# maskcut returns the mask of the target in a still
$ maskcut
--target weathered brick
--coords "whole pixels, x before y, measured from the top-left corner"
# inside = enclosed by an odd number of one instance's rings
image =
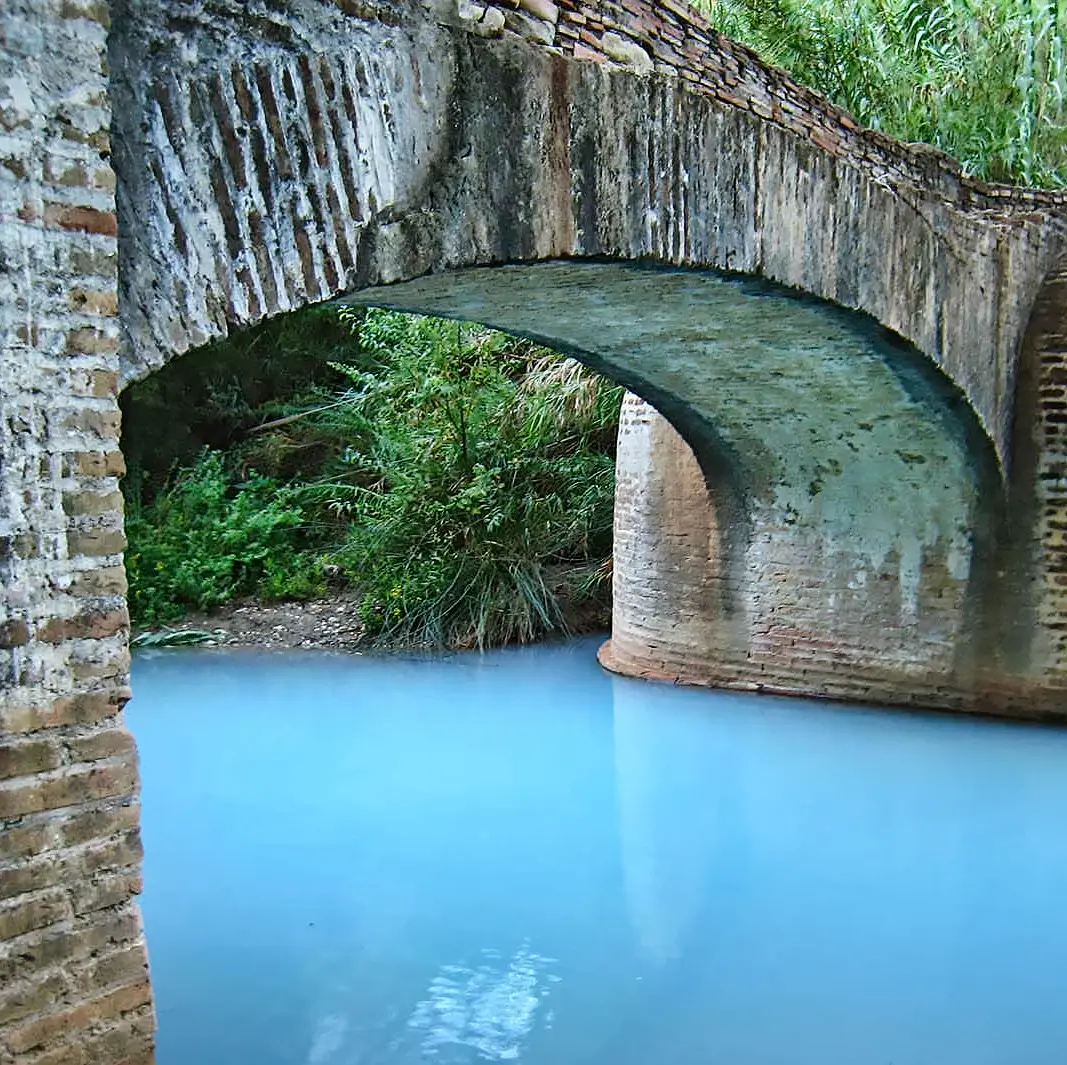
[[[77,920],[74,927],[52,926],[22,936],[0,955],[0,987],[19,979],[31,979],[60,964],[67,965],[74,961],[88,957],[108,946],[118,948],[136,942],[142,935],[141,920],[131,904],[117,911],[107,911]]]
[[[55,890],[32,898],[18,897],[13,901],[0,905],[0,942],[24,935],[29,932],[52,925],[72,915],[66,892]]]
[[[127,591],[127,580],[124,568],[120,566],[111,566],[79,573],[70,583],[70,594],[79,597],[95,597],[124,596]]]
[[[65,20],[84,19],[98,23],[106,29],[110,27],[110,9],[107,0],[63,0],[60,6],[60,17]]]
[[[39,625],[36,634],[38,640],[44,643],[59,643],[71,639],[101,639],[125,630],[129,625],[128,610],[124,607],[110,610],[88,609],[70,617],[53,618]]]
[[[67,535],[67,545],[69,554],[73,557],[82,556],[104,556],[120,554],[126,549],[126,539],[122,530],[70,530]]]
[[[50,973],[36,981],[24,981],[8,983],[0,988],[0,1026],[9,1025],[32,1015],[43,1013],[60,1001],[68,983],[66,976],[62,973]],[[0,1035],[0,1043],[4,1037]]]
[[[73,1007],[21,1025],[8,1031],[6,1035],[7,1044],[15,1054],[24,1054],[33,1049],[50,1045],[73,1038],[103,1019],[111,1020],[149,1003],[151,999],[150,987],[146,978],[135,983],[121,987]]]
[[[121,416],[118,410],[103,410],[88,409],[75,412],[67,416],[62,423],[64,428],[75,432],[90,433],[105,439],[117,439],[121,428]]]
[[[146,1007],[138,1014],[131,1014],[120,1023],[105,1032],[82,1041],[70,1042],[25,1059],[25,1065],[101,1065],[105,1063],[117,1065],[152,1065],[152,1032],[154,1028],[154,1018],[151,1010]]]
[[[45,161],[44,177],[47,182],[67,187],[89,187],[91,181],[90,176],[85,166],[80,162],[62,158],[51,158]]]
[[[104,235],[113,237],[117,235],[117,221],[114,211],[103,211],[93,207],[73,206],[62,204],[47,204],[44,213],[44,221],[46,225],[59,227],[63,229]],[[92,136],[87,139],[92,142]]]
[[[69,354],[87,355],[92,354],[113,354],[119,352],[119,337],[108,331],[92,326],[78,326],[68,332],[65,350]]]
[[[93,687],[98,686],[100,681],[109,681],[115,683],[124,683],[128,680],[129,668],[128,656],[125,646],[115,649],[109,654],[95,655],[83,658],[78,656],[72,657],[69,667],[71,677],[79,687],[85,687],[84,681],[92,682]]]
[[[93,963],[91,970],[93,985],[105,987],[137,980],[146,974],[146,958],[142,944],[137,944],[126,949],[101,957]]]
[[[25,160],[13,155],[8,155],[0,157],[0,166],[4,167],[15,180],[23,181],[30,175]]]
[[[110,451],[87,451],[70,453],[65,460],[64,471],[66,475],[77,475],[89,477],[105,477],[122,476],[126,473],[125,460],[120,450],[115,449]]]
[[[117,255],[114,251],[94,247],[90,248],[75,247],[71,250],[69,264],[71,273],[76,276],[81,275],[89,275],[112,278],[117,273]]]
[[[99,691],[81,692],[59,698],[44,706],[22,706],[0,707],[0,731],[23,733],[65,725],[84,724],[94,724],[117,714],[130,696],[129,687],[119,686]]]
[[[129,876],[128,867],[136,866],[142,855],[139,831],[127,827],[125,831],[111,838],[59,849],[43,850],[32,860],[13,866],[0,869],[0,899],[7,899],[25,893],[65,884],[88,893],[91,885],[96,884],[99,878],[108,878],[116,875]],[[63,847],[63,840],[46,840],[44,846]]]
[[[70,292],[69,297],[70,304],[73,309],[89,314],[96,314],[104,316],[114,316],[118,311],[117,293],[114,289],[98,290],[93,290],[75,286]]]
[[[132,734],[124,727],[110,727],[95,733],[70,739],[65,745],[71,762],[90,762],[119,757],[134,758],[135,750]]]
[[[0,736],[0,779],[7,779],[31,774],[56,768],[61,762],[59,750],[53,741],[46,740],[21,740],[13,736]]]
[[[0,649],[7,649],[24,646],[29,642],[30,637],[29,628],[25,620],[16,618],[0,623]]]
[[[80,915],[121,905],[143,891],[143,879],[140,871],[132,872],[128,871],[109,875],[87,883],[74,885],[70,890],[71,902],[74,914]]]
[[[123,509],[123,501],[121,493],[117,491],[101,493],[89,491],[77,491],[63,494],[63,509],[70,516],[91,515],[119,512]]]
[[[117,181],[115,173],[110,167],[100,167],[94,170],[92,180],[92,184],[94,188],[110,191],[116,190]]]
[[[73,846],[95,840],[108,838],[117,833],[122,833],[116,846],[140,846],[136,831],[139,821],[139,807],[135,804],[104,806],[98,809],[83,812],[70,818],[63,823],[62,839],[65,845]],[[116,851],[113,865],[126,864],[123,852]],[[99,868],[108,867],[100,864]]]
[[[116,765],[102,765],[76,766],[52,776],[31,778],[28,782],[17,782],[0,785],[0,819],[20,816],[24,814],[76,805],[105,797],[128,794],[136,790],[138,783],[137,767],[132,760]]]
[[[100,398],[117,396],[119,391],[119,375],[117,371],[111,370],[94,370],[91,375],[90,393],[93,397]]]

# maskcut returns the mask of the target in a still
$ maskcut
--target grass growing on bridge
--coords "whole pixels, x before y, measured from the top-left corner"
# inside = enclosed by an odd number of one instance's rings
[[[187,357],[125,395],[130,595],[135,624],[173,621],[189,610],[212,608],[236,597],[299,598],[324,593],[330,583],[358,589],[369,640],[388,643],[464,646],[526,640],[567,628],[576,616],[595,622],[608,605],[616,425],[622,392],[572,362],[522,341],[476,327],[389,312],[321,309],[295,314]],[[204,440],[223,446],[197,451]]]
[[[764,58],[789,70],[797,79],[826,94],[865,124],[902,139],[933,144],[959,160],[969,173],[990,180],[1050,187],[1067,185],[1067,14],[1052,0],[712,0],[696,0],[720,31],[755,48]]]

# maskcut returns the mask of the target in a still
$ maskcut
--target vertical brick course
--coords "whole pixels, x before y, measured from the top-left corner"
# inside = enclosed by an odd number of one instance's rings
[[[121,567],[122,509],[118,485],[118,345],[114,176],[108,164],[107,5],[102,3],[14,0],[4,7],[0,60],[0,458],[4,481],[0,504],[0,827],[0,1060],[32,1063],[150,1061],[152,1010],[140,916],[132,899],[140,889],[136,753],[120,712],[128,694],[127,618]]]

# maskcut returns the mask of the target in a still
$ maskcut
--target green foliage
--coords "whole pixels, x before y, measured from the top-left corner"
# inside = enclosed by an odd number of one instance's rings
[[[567,628],[571,618],[602,622],[609,596],[615,433],[622,392],[567,360],[517,339],[478,327],[384,311],[329,310],[297,313],[267,336],[254,332],[193,355],[174,383],[166,379],[127,399],[127,426],[166,425],[189,417],[199,443],[207,427],[221,425],[220,396],[231,396],[230,442],[225,453],[209,450],[168,477],[167,432],[160,443],[143,441],[126,486],[132,611],[137,624],[155,624],[244,595],[289,599],[323,592],[325,573],[360,590],[368,637],[383,643],[465,646],[524,640]],[[299,352],[294,365],[315,370],[297,383],[276,368],[285,358],[274,349],[280,335]],[[186,388],[198,361],[203,362],[213,385]],[[328,339],[315,357],[299,351]],[[187,409],[210,399],[203,414]]]
[[[340,319],[335,308],[313,307],[299,313],[280,316],[189,353],[124,391],[120,400],[123,417],[123,449],[132,483],[141,498],[149,499],[178,468],[191,466],[205,447],[227,452],[246,441],[250,431],[265,421],[285,415],[337,379],[330,362],[351,357],[359,345],[349,324]],[[323,456],[310,449],[280,449],[273,454],[255,454],[251,467],[285,480],[314,472]]]
[[[928,142],[958,159],[969,173],[986,179],[1052,187],[1067,185],[1067,130],[1065,46],[1065,17],[1055,0],[702,0],[699,4],[722,32],[745,43],[850,111],[860,122],[906,140]]]
[[[324,427],[350,441],[330,477],[308,486],[301,498],[348,518],[348,534],[333,559],[364,591],[363,616],[369,632],[384,642],[460,646],[528,640],[566,626],[561,593],[575,600],[605,599],[606,582],[589,579],[610,555],[614,476],[613,441],[621,393],[573,363],[489,330],[437,320],[371,310],[359,326],[364,365],[339,367],[354,384],[348,402],[316,416]]]
[[[220,453],[205,451],[193,467],[181,470],[173,481],[148,504],[142,504],[137,496],[127,492],[127,571],[130,584],[131,614],[138,625],[174,621],[190,610],[206,610],[239,595],[255,594],[268,598],[303,597],[322,588],[307,557],[292,551],[304,518],[293,491],[266,477],[255,476],[235,487],[231,485]]]

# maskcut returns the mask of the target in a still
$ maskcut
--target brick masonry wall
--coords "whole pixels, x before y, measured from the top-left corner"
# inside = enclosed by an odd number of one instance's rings
[[[735,689],[1034,717],[1062,716],[1067,707],[1054,677],[1043,671],[1036,684],[1019,677],[1012,683],[994,647],[987,662],[981,655],[983,611],[999,617],[1006,604],[995,601],[990,612],[974,601],[976,587],[981,590],[982,565],[959,558],[938,538],[916,546],[914,558],[901,557],[908,540],[898,539],[876,560],[855,554],[814,511],[793,510],[788,516],[768,500],[747,500],[749,532],[737,552],[727,544],[737,517],[721,486],[708,479],[686,442],[650,405],[630,394],[623,405],[617,461],[615,528],[615,598],[611,640],[600,650],[602,664],[626,674]]]
[[[658,402],[671,422],[631,395],[624,406],[616,465],[615,600],[612,640],[601,661],[619,671],[702,683],[877,702],[1039,716],[1067,710],[1055,667],[1042,643],[1048,615],[1034,613],[1046,562],[1038,560],[1010,599],[1013,538],[1002,526],[1000,474],[990,446],[971,412],[918,352],[888,341],[864,320],[772,288],[684,271],[572,262],[522,265],[438,275],[360,292],[348,300],[483,321],[566,350]],[[1032,523],[1019,512],[1015,542],[1028,545]]]
[[[119,448],[115,180],[109,161],[109,108],[106,59],[107,5],[96,0],[7,0],[0,23],[0,462],[3,480],[0,498],[0,927],[0,1062],[57,1065],[149,1062],[154,1023],[141,919],[133,898],[141,884],[136,751],[120,712],[129,692],[121,496],[117,479],[123,468]]]
[[[1023,344],[1016,406],[1017,414],[1013,441],[1012,504],[1016,541],[1029,547],[1018,567],[1023,592],[1014,599],[1027,607],[1020,617],[1020,639],[1028,642],[1031,659],[1045,663],[1053,680],[1062,691],[1062,702],[1067,707],[1067,310],[1067,262],[1060,262],[1049,274],[1038,293],[1028,332]]]

